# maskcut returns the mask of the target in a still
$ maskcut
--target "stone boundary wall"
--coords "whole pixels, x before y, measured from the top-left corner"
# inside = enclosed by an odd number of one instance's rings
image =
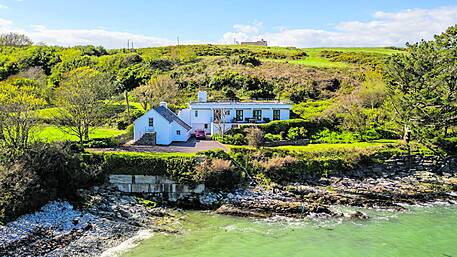
[[[310,140],[308,139],[298,139],[296,140],[283,140],[279,141],[267,142],[266,141],[265,146],[273,147],[278,146],[284,146],[288,145],[299,146],[304,146],[309,144]]]
[[[193,188],[187,185],[181,184],[176,182],[170,178],[165,176],[155,176],[133,175],[109,175],[109,183],[117,187],[119,191],[127,193],[142,193],[155,194],[160,196],[164,198],[169,201],[176,201],[180,199],[184,198],[193,194],[201,194],[205,190],[205,186],[203,184],[199,184]]]
[[[457,173],[457,157],[448,157],[444,158],[439,156],[429,156],[413,155],[411,156],[399,156],[386,159],[378,163],[355,169],[349,174],[346,171],[341,174],[334,174],[342,176],[347,175],[358,177],[370,176],[389,177],[394,177],[406,175],[417,172],[428,172],[443,175]]]

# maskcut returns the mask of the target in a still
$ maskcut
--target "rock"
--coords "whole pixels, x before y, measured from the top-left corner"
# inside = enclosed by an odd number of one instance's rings
[[[248,217],[263,218],[267,218],[271,216],[271,214],[263,213],[255,211],[248,210],[244,210],[231,205],[222,205],[222,206],[218,208],[215,212],[215,213],[219,214],[236,216],[243,217]]]
[[[345,217],[350,219],[357,220],[365,220],[369,218],[370,217],[366,214],[360,211],[352,211],[354,212],[346,213],[344,215]]]

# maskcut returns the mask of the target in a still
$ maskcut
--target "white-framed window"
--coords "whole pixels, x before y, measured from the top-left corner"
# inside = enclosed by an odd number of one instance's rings
[[[229,116],[230,114],[230,110],[225,110],[225,115]]]
[[[154,125],[154,119],[153,118],[149,118],[148,123],[149,127],[153,127]]]
[[[279,109],[275,109],[274,111],[273,109],[273,120],[280,120],[280,111]]]
[[[254,118],[258,121],[261,121],[262,119],[262,110],[254,110],[253,113]]]
[[[198,117],[198,110],[195,110],[194,114],[195,112],[195,117]]]
[[[204,129],[208,129],[208,124],[204,124]]]
[[[177,130],[176,133],[177,135],[181,135],[181,131],[179,130]]]

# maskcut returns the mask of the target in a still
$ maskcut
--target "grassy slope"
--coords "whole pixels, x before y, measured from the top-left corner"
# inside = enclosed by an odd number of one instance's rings
[[[271,60],[265,59],[262,61],[268,61],[283,62],[287,61],[288,63],[299,64],[313,67],[324,68],[345,68],[350,67],[350,64],[345,63],[341,62],[332,62],[326,58],[320,57],[320,53],[325,50],[345,52],[357,52],[372,53],[389,55],[402,52],[398,50],[389,49],[385,48],[305,48],[301,50],[303,50],[308,54],[307,58],[300,60]]]

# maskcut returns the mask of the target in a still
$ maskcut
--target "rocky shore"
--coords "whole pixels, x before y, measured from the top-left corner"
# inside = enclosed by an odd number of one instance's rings
[[[44,206],[41,210],[31,214],[25,215],[5,226],[0,226],[0,256],[99,256],[107,249],[117,246],[126,240],[136,235],[141,231],[176,233],[172,226],[177,219],[172,210],[161,208],[148,208],[135,197],[124,195],[108,187],[95,187],[89,190],[80,190],[81,203],[77,208],[68,202],[52,202]]]
[[[285,185],[272,185],[269,189],[258,186],[241,189],[231,192],[206,192],[200,195],[194,195],[177,203],[178,207],[212,210],[219,214],[259,218],[268,218],[276,216],[283,216],[297,218],[309,218],[344,217],[348,219],[366,219],[370,217],[359,211],[340,213],[335,206],[344,206],[396,210],[401,211],[408,205],[424,205],[435,202],[443,202],[449,204],[457,204],[457,177],[455,172],[438,174],[415,170],[402,174],[387,174],[375,177],[356,178],[338,177],[323,178],[319,180]],[[51,202],[35,213],[22,216],[15,221],[0,227],[0,256],[101,256],[114,256],[113,251],[105,250],[118,246],[127,240],[139,235],[144,239],[146,233],[162,232],[167,233],[180,233],[179,221],[184,217],[174,208],[158,207],[149,201],[119,192],[110,186],[103,186],[79,191],[80,201],[74,205],[67,202]],[[161,206],[168,206],[165,202]]]
[[[403,210],[405,205],[424,205],[435,202],[443,202],[449,204],[457,204],[457,180],[456,173],[435,174],[425,171],[412,171],[408,173],[403,173],[401,177],[396,174],[385,174],[385,176],[362,178],[351,178],[337,177],[323,178],[319,180],[306,183],[295,183],[283,186],[277,185],[268,190],[258,187],[227,193],[206,193],[200,197],[200,203],[209,208],[217,208],[216,213],[240,216],[263,217],[269,217],[277,215],[292,217],[341,216],[366,218],[365,216],[355,213],[340,213],[333,211],[332,206],[346,206],[381,209]]]

